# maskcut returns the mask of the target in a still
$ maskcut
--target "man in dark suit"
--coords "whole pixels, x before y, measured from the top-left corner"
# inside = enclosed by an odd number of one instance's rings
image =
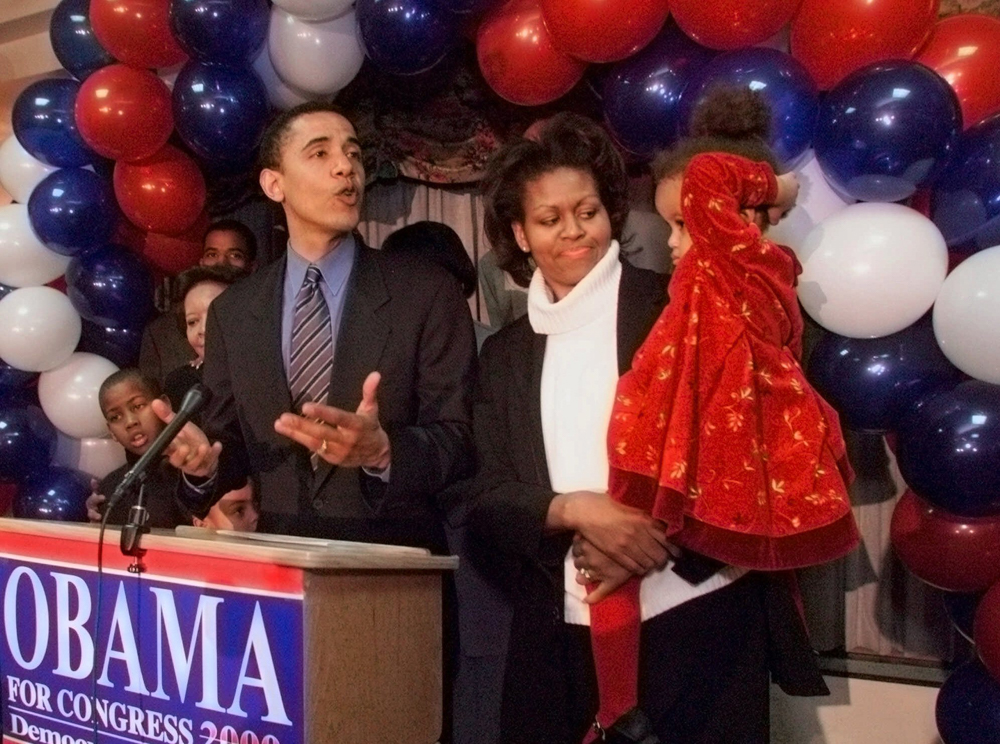
[[[169,449],[170,462],[185,473],[187,498],[199,511],[251,474],[259,478],[262,502],[261,531],[442,548],[443,534],[432,496],[471,471],[470,395],[476,363],[472,320],[457,283],[447,272],[415,256],[382,254],[363,245],[356,234],[365,183],[360,144],[351,122],[330,105],[309,102],[277,117],[262,139],[260,185],[267,196],[284,207],[290,239],[286,255],[214,300],[208,315],[204,382],[211,395],[202,430],[188,424]],[[319,294],[332,338],[332,361],[311,380],[330,381],[316,399],[295,389],[298,379],[301,309],[308,283]]]

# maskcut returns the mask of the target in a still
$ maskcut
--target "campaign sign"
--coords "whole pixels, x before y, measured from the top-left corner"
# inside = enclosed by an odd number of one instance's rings
[[[302,590],[278,568],[221,559],[149,553],[147,573],[128,573],[119,555],[99,581],[95,567],[73,557],[67,543],[35,537],[30,550],[14,551],[0,545],[0,600],[3,604],[0,637],[0,702],[3,742],[41,742],[45,744],[121,743],[206,744],[303,744]],[[79,543],[88,558],[92,565],[97,546]]]

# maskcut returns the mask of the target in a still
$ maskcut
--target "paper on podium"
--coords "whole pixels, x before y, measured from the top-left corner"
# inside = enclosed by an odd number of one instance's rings
[[[351,541],[333,540],[297,536],[227,530],[219,530],[211,528],[183,525],[176,528],[175,534],[187,538],[261,544],[280,547],[327,551],[342,553],[357,553],[425,556],[430,554],[429,550],[421,548]]]

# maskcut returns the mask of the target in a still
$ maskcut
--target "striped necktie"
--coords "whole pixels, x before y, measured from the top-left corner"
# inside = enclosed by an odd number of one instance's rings
[[[329,391],[332,371],[333,351],[332,330],[329,309],[318,284],[323,278],[318,267],[310,263],[296,298],[292,322],[289,369],[289,386],[295,411],[300,412],[303,404],[307,402],[326,403]],[[319,465],[319,457],[314,453],[310,459],[314,469]]]

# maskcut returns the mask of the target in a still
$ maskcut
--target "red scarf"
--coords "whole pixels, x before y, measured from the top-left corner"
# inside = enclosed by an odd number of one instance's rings
[[[818,564],[843,556],[859,541],[846,489],[852,477],[836,412],[810,387],[800,366],[802,322],[794,286],[801,268],[791,252],[765,239],[756,225],[746,223],[739,210],[773,203],[778,185],[769,165],[715,152],[694,157],[685,171],[682,186],[682,216],[693,243],[669,282],[670,301],[619,383],[609,429],[610,495],[616,501],[642,509],[664,522],[673,542],[729,564],[753,569],[778,570]],[[638,657],[638,579],[632,580],[609,598],[591,607],[592,635],[602,703],[601,724],[605,726],[636,703]]]

